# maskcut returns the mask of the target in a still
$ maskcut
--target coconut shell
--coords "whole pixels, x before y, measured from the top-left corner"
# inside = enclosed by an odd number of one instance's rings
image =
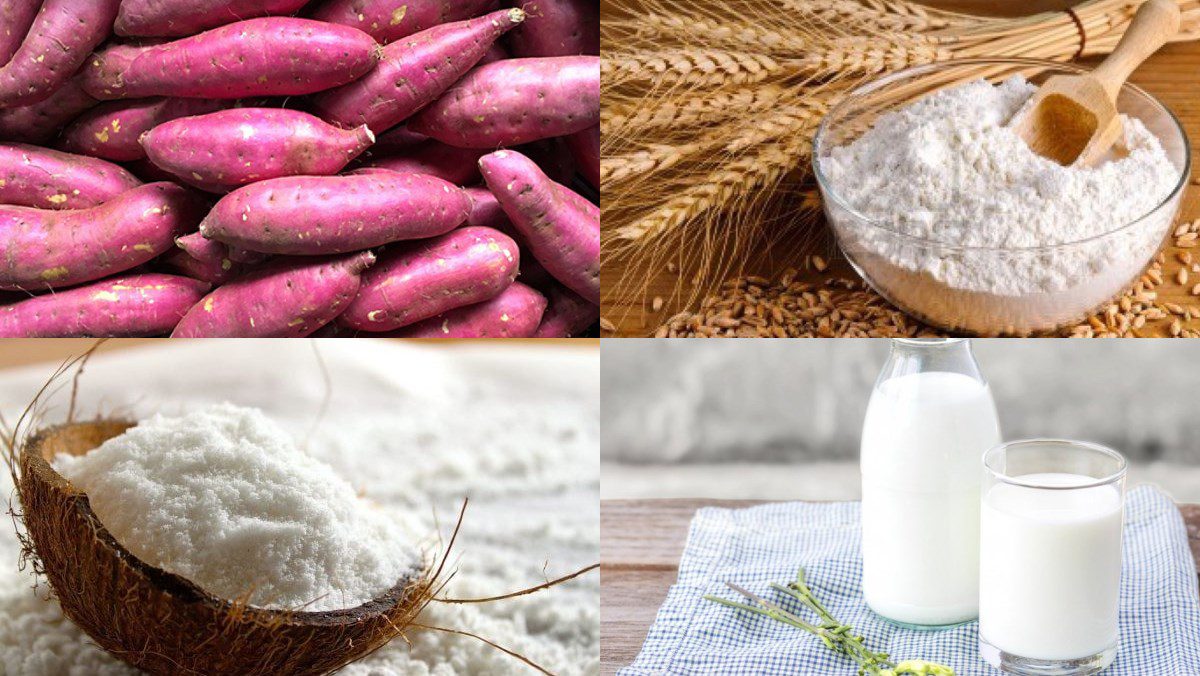
[[[84,454],[134,424],[126,421],[100,420],[45,428],[24,445],[20,458],[20,494],[26,527],[41,566],[66,615],[102,647],[129,664],[153,674],[323,674],[362,657],[399,635],[431,596],[431,582],[427,574],[417,570],[379,598],[354,608],[321,612],[272,611],[214,597],[184,578],[142,562],[113,538],[90,508],[88,498],[53,469],[49,462],[57,453]]]

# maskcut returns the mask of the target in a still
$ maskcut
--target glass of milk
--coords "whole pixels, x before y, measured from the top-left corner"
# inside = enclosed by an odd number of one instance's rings
[[[935,629],[972,620],[978,616],[979,530],[979,479],[984,451],[1000,442],[999,424],[992,396],[973,356],[970,342],[962,339],[892,340],[890,355],[871,395],[861,439],[863,583],[864,598],[874,613],[903,626]]]
[[[1118,643],[1118,604],[1121,564],[1122,519],[1126,462],[1118,452],[1095,444],[1068,440],[1038,439],[999,444],[985,453],[981,524],[980,609],[980,651],[985,660],[1009,674],[1094,674],[1109,666],[1115,657]]]

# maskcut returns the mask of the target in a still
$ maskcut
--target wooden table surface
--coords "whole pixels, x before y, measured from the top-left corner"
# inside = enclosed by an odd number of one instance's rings
[[[601,500],[601,675],[606,676],[631,663],[638,653],[650,626],[671,585],[676,581],[679,563],[691,519],[698,508],[709,506],[736,508],[764,504],[758,501],[726,501],[695,499],[669,500]],[[1179,507],[1184,517],[1197,570],[1200,575],[1200,505],[1183,505]]]
[[[1129,79],[1163,102],[1181,121],[1191,140],[1200,138],[1200,41],[1167,45],[1142,65]],[[604,332],[602,336],[642,337],[652,334],[655,329],[679,310],[696,310],[670,300],[677,285],[677,276],[664,269],[647,282],[647,292],[643,297],[619,303],[605,301],[601,315],[616,326],[617,332]],[[1080,0],[1029,0],[1022,2],[1007,0],[927,0],[924,4],[947,9],[989,15],[1009,16],[1055,10],[1076,4]],[[796,279],[807,281],[822,281],[828,277],[858,278],[843,258],[836,254],[832,240],[822,222],[820,229],[824,232],[809,253],[821,255],[831,263],[825,272],[805,271]],[[1161,302],[1200,306],[1200,297],[1189,295],[1190,287],[1200,280],[1193,280],[1187,287],[1168,282],[1157,288]],[[1196,171],[1185,193],[1178,222],[1188,222],[1200,217],[1200,186],[1195,183]],[[773,279],[796,262],[776,258],[756,265],[749,272]],[[1174,258],[1177,248],[1167,245],[1163,279],[1173,279],[1182,265]],[[1147,323],[1142,333],[1148,336],[1167,336],[1171,318]],[[605,264],[602,271],[603,279],[615,281],[624,274],[624,264]],[[654,297],[661,297],[665,303],[658,312],[652,310]],[[1192,319],[1184,328],[1200,329],[1200,320]],[[1100,59],[1088,59],[1082,63],[1095,63]]]

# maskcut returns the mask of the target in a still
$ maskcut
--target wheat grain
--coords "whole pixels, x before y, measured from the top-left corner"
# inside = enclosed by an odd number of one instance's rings
[[[752,88],[742,88],[726,91],[703,92],[696,95],[661,101],[658,106],[646,106],[643,102],[609,107],[602,112],[601,122],[605,134],[621,134],[643,133],[680,126],[699,127],[768,110],[784,95],[785,88],[768,85]]]
[[[714,49],[687,49],[683,50],[623,52],[601,57],[601,76],[608,86],[634,79],[651,79],[658,85],[686,84],[694,86],[744,84],[763,81],[784,67],[774,59],[765,55]]]
[[[647,174],[667,169],[682,161],[686,156],[700,148],[701,144],[689,144],[682,146],[656,145],[648,149],[629,154],[612,157],[604,157],[601,162],[601,180],[605,187],[610,183],[620,181],[630,177]]]

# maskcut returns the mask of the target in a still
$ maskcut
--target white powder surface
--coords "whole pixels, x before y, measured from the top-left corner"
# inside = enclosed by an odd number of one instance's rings
[[[228,400],[261,410],[316,459],[327,464],[405,532],[448,536],[463,496],[472,498],[451,562],[459,570],[445,594],[458,597],[491,596],[529,587],[599,560],[599,506],[598,349],[499,346],[439,348],[361,339],[317,341],[333,390],[322,417],[325,381],[309,341],[179,341],[96,356],[82,378],[79,405],[85,413],[111,413],[143,421],[156,414],[178,416]],[[599,674],[599,576],[593,573],[551,590],[492,604],[432,605],[419,618],[423,624],[470,631],[517,651],[558,674]],[[62,613],[43,585],[34,591],[32,574],[17,570],[19,548],[10,526],[0,529],[0,672],[6,676],[110,676],[136,673],[91,643]],[[412,629],[406,637],[339,672],[351,676],[448,676],[454,674],[529,674],[529,667],[471,638]],[[0,411],[10,420],[41,385],[52,366],[0,372]],[[65,409],[65,394],[49,420]],[[6,474],[0,482],[9,493]]]
[[[878,118],[872,128],[851,143],[831,149],[819,162],[830,186],[852,210],[874,221],[872,226],[839,204],[827,207],[844,251],[885,296],[917,315],[942,326],[986,333],[1048,329],[1077,317],[1113,296],[1136,276],[1158,248],[1175,213],[1173,204],[1121,232],[1095,240],[1153,212],[1171,193],[1181,176],[1159,141],[1137,117],[1123,116],[1123,148],[1093,167],[1063,166],[1034,153],[1008,125],[1037,88],[1018,75],[994,86],[983,79],[936,92]],[[1032,246],[1072,245],[1031,251]]]
[[[410,537],[368,501],[358,497],[353,486],[330,467],[302,451],[291,437],[258,410],[223,403],[174,417],[156,415],[82,456],[59,455],[53,466],[85,494],[102,524],[132,553],[147,563],[184,577],[222,599],[246,599],[251,606],[314,611],[353,607],[380,596],[419,566],[419,557]]]

